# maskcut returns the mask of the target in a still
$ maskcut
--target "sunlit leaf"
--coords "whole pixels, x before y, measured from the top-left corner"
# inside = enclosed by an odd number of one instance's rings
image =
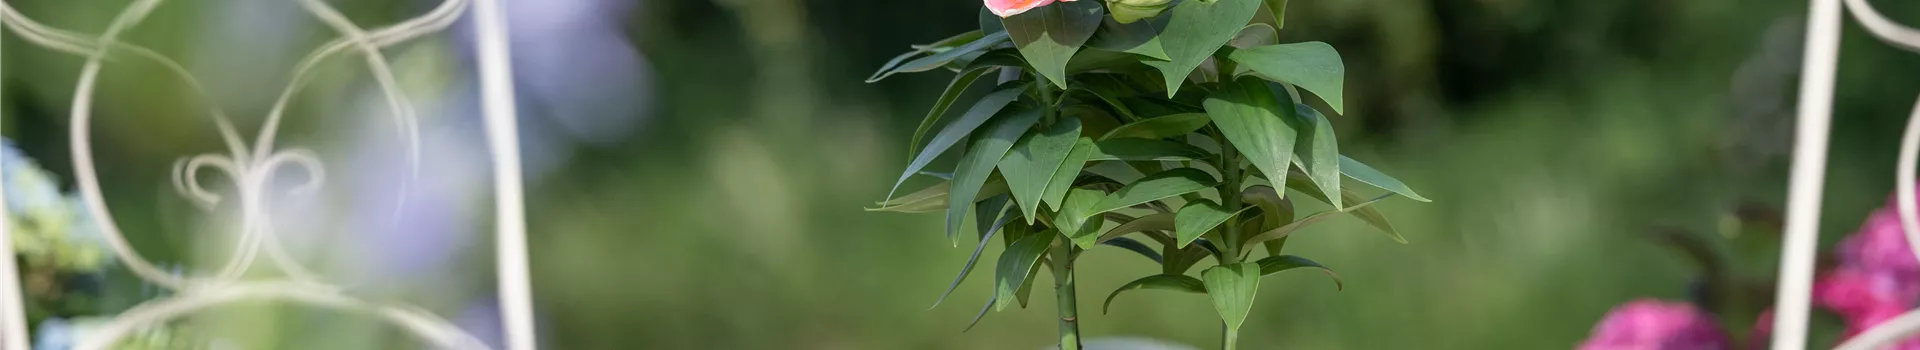
[[[1306,105],[1295,105],[1296,112],[1293,127],[1299,132],[1294,154],[1304,170],[1313,183],[1325,193],[1333,193],[1340,192],[1341,177],[1339,166],[1341,162],[1335,134],[1329,121],[1322,115]],[[1336,197],[1329,203],[1335,207],[1342,207],[1342,200]]]
[[[1345,70],[1339,53],[1331,46],[1321,41],[1251,47],[1235,50],[1227,57],[1258,75],[1279,82],[1291,84],[1307,90],[1322,98],[1338,113],[1344,115],[1343,95]]]
[[[1117,160],[1124,161],[1183,161],[1209,158],[1209,152],[1185,143],[1153,139],[1129,138],[1116,138],[1096,141],[1095,147],[1089,159],[1095,161]]]
[[[1124,292],[1133,290],[1146,289],[1176,291],[1197,294],[1207,294],[1208,290],[1204,282],[1191,276],[1175,274],[1164,274],[1144,277],[1128,283],[1111,292],[1103,304],[1103,313],[1110,312],[1111,305],[1117,296]]]
[[[1340,277],[1332,270],[1316,262],[1302,257],[1291,255],[1280,255],[1278,256],[1270,256],[1257,261],[1260,267],[1261,275],[1269,275],[1297,268],[1313,268],[1319,270],[1333,280],[1336,285],[1336,290],[1343,290],[1344,284]]]
[[[1223,206],[1210,200],[1203,199],[1199,201],[1190,202],[1177,212],[1175,223],[1178,247],[1184,247],[1247,208],[1242,208],[1238,211],[1230,211]]]
[[[1004,251],[1000,257],[996,269],[996,298],[1001,301],[994,306],[996,311],[1000,311],[1017,299],[1016,294],[1024,283],[1036,272],[1040,258],[1048,251],[1053,239],[1057,235],[1051,232],[1045,232],[1020,239]]]
[[[1059,2],[1049,6],[1044,6],[1001,20],[1011,40],[1034,69],[1063,89],[1067,86],[1065,65],[1100,26],[1106,10],[1098,2]]]
[[[1298,135],[1297,131],[1288,125],[1284,120],[1296,118],[1291,104],[1282,104],[1276,100],[1266,82],[1255,78],[1243,77],[1225,85],[1219,90],[1214,92],[1205,100],[1204,105],[1209,116],[1231,145],[1245,157],[1270,180],[1277,183],[1283,181],[1288,169]]]
[[[1100,201],[1087,215],[1102,213],[1179,195],[1204,190],[1216,185],[1218,181],[1211,175],[1199,169],[1187,168],[1178,168],[1153,174],[1128,184]]]
[[[1048,182],[1042,197],[1042,202],[1058,211],[1067,194],[1096,149],[1094,142],[1090,139],[1083,137],[1076,139],[1072,149],[1054,172],[1052,177]]]
[[[999,163],[999,169],[1011,189],[1012,196],[1026,217],[1028,223],[1033,223],[1047,188],[1072,152],[1081,135],[1081,122],[1076,118],[1061,118],[1052,125],[1040,128],[1023,136],[1013,148]]]
[[[1142,119],[1119,127],[1103,136],[1102,140],[1121,138],[1161,139],[1189,134],[1209,124],[1211,120],[1206,113],[1183,113]]]
[[[1383,173],[1370,166],[1342,155],[1340,163],[1340,169],[1343,174],[1358,181],[1422,202],[1431,202],[1431,200],[1421,196],[1399,180]]]
[[[898,65],[892,69],[878,72],[866,82],[876,82],[897,73],[922,72],[942,67],[969,54],[974,53],[1000,43],[1008,42],[1009,36],[1004,32],[986,34],[978,39],[945,51],[914,59]]]
[[[1011,110],[988,122],[980,132],[976,132],[967,150],[956,167],[947,210],[946,233],[950,241],[954,238],[968,207],[975,199],[974,195],[984,184],[998,163],[1009,151],[1020,136],[1037,122],[1042,113],[1037,109]]]
[[[914,174],[920,171],[940,155],[984,124],[993,116],[1000,113],[1007,105],[1020,97],[1022,92],[1028,87],[1024,84],[1017,84],[1002,88],[981,98],[977,103],[959,118],[946,125],[912,160],[889,191],[887,198],[891,198],[900,185]]]
[[[1351,198],[1349,202],[1358,202],[1358,204],[1339,210],[1332,210],[1314,213],[1285,225],[1247,238],[1245,245],[1258,244],[1267,241],[1285,237],[1302,228],[1327,219],[1338,214],[1372,210],[1378,212],[1370,206],[1389,196],[1383,196],[1370,200],[1366,200],[1359,198]],[[1396,233],[1389,233],[1389,236],[1402,243],[1406,241]]]
[[[1203,271],[1202,278],[1206,291],[1225,324],[1229,336],[1227,341],[1231,342],[1248,315],[1257,294],[1261,269],[1257,263],[1240,263],[1215,266]]]
[[[1096,216],[1102,212],[1092,211],[1094,206],[1101,203],[1106,194],[1098,190],[1083,188],[1072,188],[1064,199],[1053,220],[1054,227],[1064,233],[1071,239],[1074,245],[1083,249],[1092,247],[1096,243],[1098,236],[1096,235],[1103,222]]]
[[[1167,87],[1166,96],[1171,97],[1177,93],[1189,74],[1199,67],[1203,61],[1234,37],[1254,16],[1262,0],[1215,0],[1211,1],[1182,1],[1172,9],[1171,17],[1160,35],[1161,41],[1169,56],[1170,61],[1148,61],[1147,63],[1161,71]]]
[[[1263,8],[1267,10],[1262,12],[1271,13],[1271,24],[1276,29],[1284,29],[1286,8],[1289,0],[1264,0],[1264,4]]]
[[[922,190],[888,201],[878,203],[878,207],[865,209],[869,211],[877,211],[911,213],[921,213],[944,212],[948,205],[948,193],[951,181],[934,185]],[[985,198],[1005,194],[1009,191],[1004,181],[996,178],[990,180],[976,193],[976,198]]]

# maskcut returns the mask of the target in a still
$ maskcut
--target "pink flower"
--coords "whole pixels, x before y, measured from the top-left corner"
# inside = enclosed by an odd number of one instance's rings
[[[1900,274],[1900,275],[1920,277],[1920,263],[1911,251],[1903,232],[1897,210],[1890,205],[1872,213],[1856,234],[1843,240],[1836,248],[1841,261],[1841,265]]]
[[[1056,0],[984,0],[985,6],[993,13],[1003,18],[1013,16],[1027,11],[1036,8],[1052,4]],[[1077,0],[1058,0],[1065,2],[1071,2]]]
[[[1850,324],[1869,323],[1877,324],[1879,320],[1868,319],[1889,310],[1899,311],[1911,308],[1916,297],[1920,297],[1920,285],[1912,278],[1903,278],[1895,274],[1868,270],[1850,266],[1843,266],[1828,272],[1817,280],[1814,287],[1814,299],[1818,305],[1838,314]]]
[[[1653,299],[1640,299],[1617,306],[1594,328],[1590,337],[1579,345],[1579,350],[1702,350],[1729,349],[1730,345],[1726,334],[1720,330],[1711,316],[1684,302],[1672,302]]]

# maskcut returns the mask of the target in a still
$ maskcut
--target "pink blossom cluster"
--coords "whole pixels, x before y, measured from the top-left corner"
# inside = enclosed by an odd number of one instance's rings
[[[1700,310],[1689,303],[1654,299],[1639,299],[1620,305],[1611,310],[1593,330],[1592,335],[1578,346],[1579,350],[1722,350],[1730,348],[1728,337],[1718,326],[1711,315]]]
[[[1851,337],[1916,307],[1920,299],[1920,260],[1916,260],[1907,242],[1895,205],[1890,200],[1887,205],[1873,212],[1855,234],[1844,239],[1837,247],[1838,264],[1821,275],[1815,282],[1814,299],[1816,305],[1840,316],[1846,322],[1846,336]],[[1920,339],[1899,344],[1898,349],[1920,350]]]

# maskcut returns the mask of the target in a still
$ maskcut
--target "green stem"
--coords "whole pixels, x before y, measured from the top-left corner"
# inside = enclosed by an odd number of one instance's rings
[[[1236,329],[1228,328],[1224,330],[1222,348],[1224,350],[1232,350],[1236,349],[1237,338],[1238,334]]]
[[[1034,78],[1034,85],[1038,90],[1042,105],[1043,110],[1042,125],[1052,125],[1057,119],[1057,111],[1055,107],[1057,98],[1052,86],[1045,78],[1036,73],[1032,75]]]
[[[1052,252],[1054,264],[1053,263],[1059,318],[1060,336],[1059,345],[1061,350],[1080,350],[1081,346],[1077,315],[1077,295],[1075,285],[1073,257],[1078,254],[1078,249],[1069,242],[1064,245],[1063,249],[1056,249]]]
[[[1220,171],[1223,177],[1224,182],[1219,189],[1219,197],[1229,212],[1238,212],[1243,206],[1240,197],[1240,189],[1243,179],[1243,172],[1240,168],[1240,158],[1236,149],[1219,133],[1215,133],[1214,137],[1221,150],[1222,158]],[[1220,260],[1221,264],[1231,264],[1240,262],[1243,224],[1239,214],[1229,218],[1221,228],[1224,242],[1220,242],[1223,255]]]

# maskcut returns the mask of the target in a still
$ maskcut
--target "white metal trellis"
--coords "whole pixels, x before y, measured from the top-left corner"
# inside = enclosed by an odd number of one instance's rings
[[[1894,46],[1920,53],[1920,30],[1901,25],[1883,16],[1864,0],[1816,0],[1812,0],[1802,73],[1786,226],[1786,245],[1784,249],[1776,302],[1772,348],[1778,350],[1802,349],[1806,347],[1806,333],[1810,311],[1812,284],[1829,133],[1843,8],[1874,36]],[[1920,213],[1916,212],[1915,183],[1917,166],[1920,161],[1920,101],[1917,101],[1901,144],[1896,180],[1896,205],[1909,246],[1920,258]],[[1911,311],[1857,335],[1840,345],[1838,349],[1876,349],[1895,344],[1920,331],[1920,311]]]
[[[228,148],[228,154],[209,153],[188,157],[176,163],[174,184],[184,197],[210,208],[223,198],[202,188],[194,174],[206,168],[226,173],[236,183],[242,222],[235,254],[212,277],[179,277],[157,268],[128,244],[103,201],[93,161],[89,134],[93,91],[104,59],[109,53],[153,61],[199,90],[194,78],[172,60],[139,46],[116,41],[116,36],[137,26],[163,0],[137,0],[126,7],[100,36],[90,36],[39,24],[0,0],[0,26],[37,45],[86,57],[71,109],[71,138],[77,183],[84,201],[115,254],[138,278],[174,290],[173,296],[147,301],[117,316],[95,334],[80,340],[79,349],[100,349],[141,328],[171,320],[202,309],[241,300],[273,300],[374,315],[404,329],[439,347],[463,349],[488,348],[486,344],[437,316],[414,307],[365,301],[341,292],[289,257],[273,232],[262,197],[268,191],[266,178],[282,166],[305,167],[314,179],[289,191],[296,193],[316,191],[322,182],[322,163],[309,151],[296,148],[276,149],[274,141],[285,106],[310,76],[312,68],[326,58],[358,52],[364,59],[395,118],[396,128],[409,141],[406,153],[414,172],[402,179],[402,187],[416,179],[419,157],[418,132],[411,103],[398,89],[393,73],[380,49],[445,29],[471,8],[487,138],[495,167],[497,259],[505,348],[515,350],[533,350],[536,343],[532,319],[530,281],[527,263],[515,109],[505,21],[497,0],[446,0],[426,14],[371,31],[359,27],[322,0],[301,0],[302,7],[342,36],[321,46],[298,64],[293,79],[281,94],[251,146],[244,143],[235,128],[217,109],[209,113]],[[17,270],[12,258],[0,259],[0,350],[26,350],[29,343]],[[240,278],[261,254],[286,277],[266,280],[244,280]],[[0,252],[12,252],[6,215],[0,215]]]

